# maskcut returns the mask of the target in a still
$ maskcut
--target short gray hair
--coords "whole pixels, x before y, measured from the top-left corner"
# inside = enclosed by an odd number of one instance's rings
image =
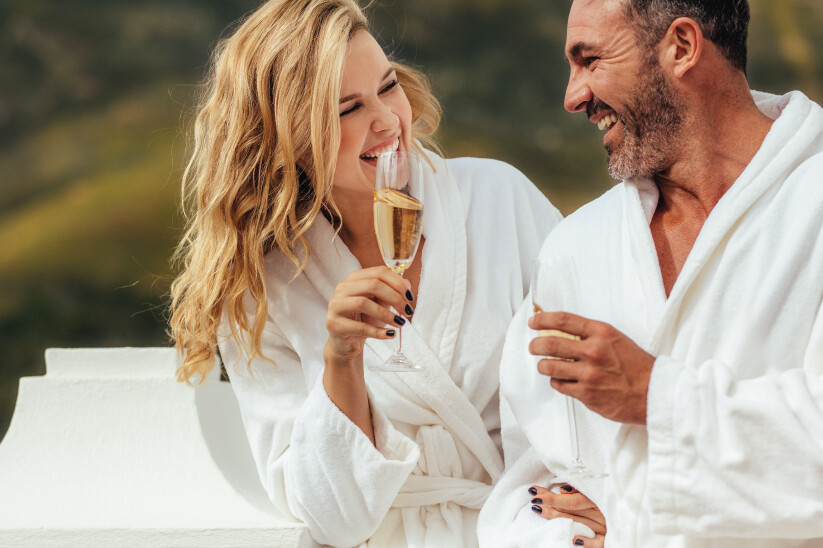
[[[641,45],[650,48],[658,44],[673,21],[680,17],[688,17],[698,23],[705,37],[713,43],[733,66],[745,73],[747,60],[747,40],[750,15],[748,0],[625,0],[627,17],[634,27]]]

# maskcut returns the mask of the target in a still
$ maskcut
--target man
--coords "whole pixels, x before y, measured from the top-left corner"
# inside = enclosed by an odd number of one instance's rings
[[[501,367],[501,402],[506,470],[480,516],[479,537],[485,546],[574,546],[645,547],[823,547],[823,110],[798,91],[779,97],[749,91],[745,74],[748,7],[746,0],[574,0],[569,14],[566,54],[572,70],[564,104],[569,111],[583,113],[603,130],[610,174],[624,182],[564,220],[547,238],[540,256],[550,263],[552,282],[536,289],[535,301],[547,312],[534,315],[526,302],[510,327]],[[564,395],[574,397],[582,459],[588,470],[608,472],[607,479],[574,478]],[[560,330],[580,339],[536,335],[535,330]],[[607,532],[596,536],[563,516]],[[566,495],[557,487],[569,483],[581,492]]]

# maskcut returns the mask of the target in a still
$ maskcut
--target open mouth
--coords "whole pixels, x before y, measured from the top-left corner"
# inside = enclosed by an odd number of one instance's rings
[[[598,127],[601,131],[605,130],[606,131],[610,130],[617,122],[618,118],[616,114],[612,112],[606,115],[597,123]]]
[[[400,138],[398,137],[388,143],[379,145],[360,155],[360,159],[369,162],[375,162],[380,155],[397,151],[399,148]]]

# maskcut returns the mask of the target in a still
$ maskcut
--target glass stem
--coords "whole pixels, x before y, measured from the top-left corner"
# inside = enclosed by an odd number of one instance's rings
[[[396,352],[394,353],[397,355],[402,354],[402,327],[398,327],[397,334]],[[398,273],[402,277],[403,277],[403,273],[402,271]],[[400,314],[399,310],[398,312],[398,316]]]
[[[574,405],[574,400],[571,396],[566,396],[566,402],[569,427],[570,441],[573,459],[576,465],[582,465],[578,437],[577,426]]]

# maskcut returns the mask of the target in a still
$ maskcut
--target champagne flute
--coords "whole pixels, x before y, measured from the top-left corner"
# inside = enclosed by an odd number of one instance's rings
[[[385,264],[396,273],[402,275],[411,264],[416,254],[422,231],[423,197],[423,178],[422,160],[418,154],[401,151],[382,154],[378,157],[375,183],[373,213],[375,230],[380,250]],[[402,353],[402,326],[398,330],[396,350],[382,365],[372,365],[369,369],[383,371],[417,371],[423,369],[422,365],[414,363]]]
[[[606,473],[589,469],[584,463],[581,456],[575,410],[575,399],[565,395],[561,395],[565,400],[569,434],[569,440],[572,453],[572,464],[567,470],[571,480],[579,478],[601,478],[608,477]],[[530,291],[534,313],[540,313],[545,311],[538,302],[538,289],[550,286],[551,268],[547,260],[538,258],[532,263],[532,273]],[[551,336],[580,341],[580,337],[558,330],[541,330],[537,333],[542,337]],[[567,359],[550,356],[544,358],[568,361],[575,361]]]

